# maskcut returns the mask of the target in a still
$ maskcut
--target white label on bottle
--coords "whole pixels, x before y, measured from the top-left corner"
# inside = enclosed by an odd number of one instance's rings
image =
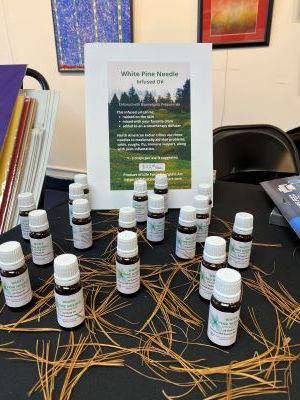
[[[196,221],[197,231],[197,235],[196,239],[197,243],[204,243],[208,235],[208,232],[210,220],[209,218],[205,219],[198,219],[197,217]]]
[[[135,208],[136,212],[136,221],[139,222],[145,222],[147,221],[148,205],[148,200],[144,201],[139,201],[133,200],[133,207]]]
[[[132,294],[138,291],[140,287],[140,260],[134,264],[128,265],[121,264],[116,261],[116,277],[117,289],[120,293],[127,294]]]
[[[52,236],[50,235],[45,238],[38,239],[30,238],[31,249],[32,253],[33,262],[38,265],[44,265],[49,263],[53,261],[54,257],[52,240]]]
[[[12,277],[5,277],[1,276],[2,285],[4,293],[6,304],[11,307],[21,307],[27,304],[31,301],[32,297],[32,293],[28,270],[18,276]]]
[[[177,229],[176,238],[176,254],[179,258],[186,259],[192,259],[195,257],[196,247],[196,232],[191,234],[187,234],[180,232]]]
[[[209,339],[214,343],[221,346],[229,346],[235,343],[237,334],[238,326],[239,321],[240,309],[232,313],[220,311],[215,308],[210,304],[207,335]]]
[[[158,219],[152,218],[148,216],[147,219],[147,239],[153,242],[159,242],[163,240],[164,239],[165,221],[165,217],[160,218]]]
[[[21,228],[22,236],[24,239],[30,239],[29,234],[30,234],[29,223],[29,217],[27,216],[19,216],[19,223],[21,224]]]
[[[212,270],[207,268],[201,264],[200,271],[200,278],[199,293],[204,299],[209,300],[211,299],[211,294],[212,296],[214,286],[217,269]]]
[[[86,249],[91,247],[93,243],[92,236],[92,224],[90,221],[90,223],[83,225],[72,224],[73,238],[73,244],[75,248],[80,249]]]
[[[69,204],[69,220],[71,226],[72,224],[73,210],[73,205],[71,204]]]
[[[239,269],[244,269],[248,267],[249,265],[251,250],[252,245],[252,241],[246,242],[241,242],[231,238],[230,241],[228,256],[228,264],[233,267]]]
[[[55,297],[56,308],[57,316],[57,320],[60,326],[67,328],[73,328],[79,325],[84,321],[85,315],[84,303],[83,292],[82,287],[81,290],[74,294],[70,295],[61,295],[55,292],[54,291]]]

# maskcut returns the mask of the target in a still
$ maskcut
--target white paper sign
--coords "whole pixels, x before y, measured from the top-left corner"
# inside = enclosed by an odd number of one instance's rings
[[[141,44],[95,43],[85,45],[87,161],[88,180],[91,191],[92,209],[108,209],[131,205],[134,179],[147,179],[148,189],[152,189],[155,175],[160,172],[168,174],[169,192],[169,208],[175,208],[192,203],[192,198],[199,183],[213,182],[211,71],[211,44]]]

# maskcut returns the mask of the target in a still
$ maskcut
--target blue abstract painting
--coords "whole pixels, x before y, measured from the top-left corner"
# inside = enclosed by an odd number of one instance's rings
[[[132,42],[132,0],[51,0],[52,4],[52,9],[58,66],[59,71],[84,71],[84,44],[96,42]]]

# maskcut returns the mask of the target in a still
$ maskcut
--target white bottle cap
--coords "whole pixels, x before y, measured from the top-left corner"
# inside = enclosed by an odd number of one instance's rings
[[[235,215],[233,230],[233,231],[238,234],[247,235],[251,235],[253,231],[253,215],[249,213],[244,212],[240,212]]]
[[[134,194],[139,195],[146,195],[147,193],[147,181],[143,179],[139,179],[134,181]]]
[[[120,227],[125,228],[132,228],[136,226],[136,212],[135,208],[131,207],[121,207],[119,211],[119,218],[118,222]]]
[[[196,212],[199,214],[205,214],[209,212],[209,197],[206,195],[195,195],[193,201],[194,207],[196,208]]]
[[[90,208],[89,203],[87,199],[75,199],[73,203],[72,215],[74,219],[75,218],[81,219],[88,218],[90,215]]]
[[[4,270],[5,271],[12,271],[22,267],[25,263],[25,259],[23,253],[20,243],[15,241],[10,241],[0,245],[0,269]]]
[[[76,183],[80,183],[82,185],[84,189],[87,189],[88,187],[87,175],[85,174],[76,174],[74,177],[74,182]]]
[[[216,236],[210,236],[206,238],[204,248],[203,255],[203,259],[208,262],[212,264],[220,264],[226,261],[226,242],[223,238]]]
[[[49,225],[46,211],[41,209],[36,210],[32,211],[29,214],[29,225],[30,231],[35,232],[41,232],[46,230],[49,229]]]
[[[79,198],[83,198],[84,197],[83,186],[79,183],[73,183],[69,185],[69,196],[70,200],[74,200]]]
[[[117,241],[117,253],[120,257],[129,258],[139,255],[138,254],[137,234],[135,232],[129,231],[124,231],[119,233],[118,232]]]
[[[149,196],[148,207],[149,212],[156,213],[161,214],[159,213],[164,213],[164,199],[162,195],[152,194]]]
[[[164,189],[168,188],[168,178],[167,174],[157,174],[155,177],[155,182],[154,187],[158,189]]]
[[[182,206],[180,210],[179,220],[179,224],[186,227],[191,227],[196,226],[196,211],[195,207],[191,206]]]
[[[76,256],[72,254],[63,254],[58,256],[54,260],[54,280],[57,285],[62,286],[71,286],[79,282],[80,278],[80,273],[78,265],[78,261]]]
[[[34,198],[32,193],[28,192],[23,192],[25,193],[20,193],[18,196],[18,202],[19,210],[22,211],[30,211],[36,208],[36,206]]]
[[[233,269],[229,268],[222,268],[217,271],[215,279],[213,294],[216,299],[221,302],[225,303],[229,303],[231,304],[239,301],[241,296],[241,274],[237,271]]]
[[[201,195],[205,195],[209,197],[210,200],[212,193],[212,187],[210,183],[200,183],[198,186],[198,194]]]

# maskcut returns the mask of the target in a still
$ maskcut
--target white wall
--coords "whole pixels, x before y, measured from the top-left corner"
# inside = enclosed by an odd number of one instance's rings
[[[300,22],[295,22],[296,0],[274,0],[274,10],[271,33],[270,47],[217,50],[213,51],[213,93],[214,127],[227,124],[260,123],[270,123],[286,130],[300,125]],[[44,74],[47,78],[51,87],[60,90],[61,95],[57,127],[50,156],[49,167],[54,169],[70,171],[85,170],[84,78],[82,74],[62,74],[57,72],[56,56],[50,0],[0,0],[0,62],[26,63]],[[134,33],[136,42],[195,42],[197,35],[197,0],[134,0]]]
[[[6,21],[4,13],[4,9],[2,0],[0,0],[0,64],[11,63],[12,63],[12,54],[10,50],[9,38],[8,35]]]

